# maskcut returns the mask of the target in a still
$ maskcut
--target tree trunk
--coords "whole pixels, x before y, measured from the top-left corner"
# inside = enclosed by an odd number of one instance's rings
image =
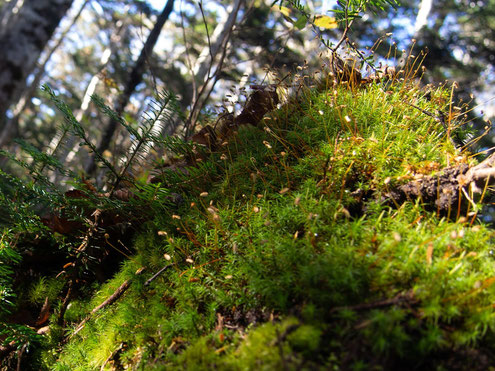
[[[22,0],[12,0],[8,2],[4,1],[0,10],[1,10],[0,17],[0,34],[1,34],[6,31],[5,30],[9,28],[11,20],[12,20],[17,12],[17,9],[19,9],[22,3]]]
[[[33,70],[42,51],[62,18],[70,7],[73,0],[25,0],[15,14],[2,14],[1,19],[9,19],[7,28],[1,30],[0,39],[0,49],[2,53],[0,57],[0,129],[5,125],[6,113],[12,103],[16,102],[25,86],[26,79]]]
[[[429,18],[432,8],[433,0],[421,0],[419,6],[418,13],[416,18],[414,31],[415,35],[425,26],[427,26],[427,21]]]
[[[19,117],[24,110],[31,105],[31,99],[38,90],[41,80],[45,74],[46,66],[54,53],[59,47],[65,39],[65,38],[77,21],[85,8],[89,2],[89,0],[85,0],[77,12],[73,17],[69,25],[65,28],[56,41],[44,54],[42,62],[41,60],[33,71],[34,77],[30,85],[25,89],[23,89],[22,93],[14,107],[12,109],[12,117],[7,120],[0,134],[0,148],[4,148],[8,141],[14,136],[18,134]]]
[[[115,110],[119,115],[123,112],[129,101],[132,94],[135,90],[136,86],[142,81],[145,64],[146,61],[152,53],[162,29],[169,16],[173,9],[174,0],[168,0],[162,12],[158,17],[154,27],[150,33],[133,68],[130,73],[124,90],[120,97],[119,97],[115,106]],[[111,119],[107,127],[106,127],[99,145],[98,145],[97,149],[100,154],[108,148],[117,127],[118,121]],[[93,154],[86,163],[85,170],[88,175],[93,175],[96,169],[96,159]]]

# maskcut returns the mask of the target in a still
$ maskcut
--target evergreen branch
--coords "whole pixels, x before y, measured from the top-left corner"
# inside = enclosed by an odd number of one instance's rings
[[[174,113],[180,111],[176,103],[176,97],[172,92],[164,91],[157,96],[157,107],[153,107],[153,101],[150,105],[150,113],[151,117],[144,119],[144,124],[141,131],[136,130],[125,124],[124,125],[131,135],[135,137],[136,141],[131,146],[132,152],[121,170],[117,175],[109,195],[112,195],[124,177],[128,170],[137,158],[139,158],[141,151],[148,146],[150,147],[159,140],[159,137],[153,133],[156,128],[157,121],[164,122],[169,121]]]
[[[89,139],[86,134],[85,130],[75,117],[71,109],[61,100],[57,97],[52,89],[47,85],[43,85],[43,89],[48,93],[51,99],[59,110],[64,116],[66,121],[70,125],[69,130],[76,136],[82,139],[85,145],[87,145],[92,153],[96,156],[96,158],[108,168],[115,176],[118,176],[118,173],[111,163],[102,156],[99,152],[96,147]]]

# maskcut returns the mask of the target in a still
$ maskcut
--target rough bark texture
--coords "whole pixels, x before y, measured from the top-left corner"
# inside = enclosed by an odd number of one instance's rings
[[[0,30],[0,128],[5,124],[5,114],[9,107],[20,95],[25,85],[26,78],[33,70],[40,54],[64,15],[71,5],[73,0],[26,0],[15,14],[10,16],[9,27]],[[8,6],[5,11],[9,10]]]
[[[457,215],[459,211],[465,211],[466,207],[473,206],[475,202],[480,202],[475,196],[484,194],[487,187],[492,187],[495,183],[495,152],[477,165],[470,167],[466,164],[461,164],[447,168],[435,175],[422,178],[397,187],[390,190],[385,196],[385,201],[394,203],[399,205],[408,200],[413,200],[420,199],[424,205],[443,214]]]
[[[21,113],[27,108],[32,106],[31,98],[39,91],[41,79],[45,76],[47,66],[52,56],[62,44],[70,31],[82,14],[85,7],[89,4],[89,0],[85,0],[80,7],[77,13],[72,18],[70,24],[65,27],[64,31],[60,33],[57,40],[44,52],[43,60],[39,60],[32,72],[33,75],[32,82],[21,91],[19,97],[15,101],[15,105],[11,108],[13,117],[6,120],[6,122],[0,134],[0,148],[4,148],[12,138],[18,136],[19,132],[19,121]]]
[[[425,205],[429,205],[433,209],[445,212],[459,206],[460,198],[462,202],[461,188],[462,184],[459,181],[459,176],[464,174],[470,169],[466,163],[459,166],[451,167],[445,169],[437,175],[425,177],[400,186],[390,192],[389,197],[395,201],[399,205],[408,200],[413,201],[419,197]]]

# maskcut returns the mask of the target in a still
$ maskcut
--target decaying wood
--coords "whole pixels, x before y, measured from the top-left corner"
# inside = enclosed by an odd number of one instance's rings
[[[458,206],[461,199],[461,191],[458,178],[467,172],[469,168],[466,164],[447,168],[437,174],[420,178],[399,186],[384,195],[399,206],[406,201],[414,201],[421,198],[422,203],[430,206],[436,210],[441,211],[446,211]]]
[[[479,164],[469,169],[464,176],[460,178],[461,184],[465,185],[469,184],[471,187],[473,192],[477,193],[481,193],[485,186],[492,186],[495,182],[495,152]]]
[[[413,201],[419,199],[426,205],[442,213],[450,213],[452,216],[452,211],[460,211],[474,203],[473,196],[482,194],[486,188],[495,184],[495,153],[477,165],[470,167],[466,164],[462,164],[446,168],[437,174],[421,178],[399,186],[390,190],[385,196],[395,203],[400,204],[408,200]]]

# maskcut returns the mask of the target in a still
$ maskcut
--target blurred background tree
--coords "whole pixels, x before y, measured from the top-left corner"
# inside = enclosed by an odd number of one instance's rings
[[[128,122],[135,126],[154,93],[163,89],[170,89],[180,96],[184,120],[177,118],[174,125],[163,129],[163,135],[184,135],[211,113],[238,109],[250,84],[278,82],[271,71],[277,71],[280,77],[296,72],[296,67],[305,64],[317,69],[322,48],[318,36],[335,43],[344,26],[316,29],[301,21],[297,12],[286,0],[282,4],[290,13],[268,0],[239,0],[227,2],[212,0],[143,1],[139,0],[47,0],[15,1],[0,1],[0,43],[3,50],[16,51],[9,43],[22,46],[23,56],[12,57],[7,51],[0,56],[0,71],[2,122],[0,129],[0,146],[13,154],[20,150],[12,138],[19,137],[55,154],[60,161],[77,172],[87,171],[93,178],[97,169],[91,155],[63,130],[63,119],[38,89],[41,84],[48,83],[75,112],[76,116],[106,158],[117,164],[126,152],[130,141],[90,103],[90,96],[97,93]],[[470,113],[472,121],[481,129],[494,113],[490,98],[494,96],[493,90],[495,3],[489,1],[429,0],[402,0],[397,11],[389,7],[387,19],[369,12],[355,22],[348,36],[360,51],[375,45],[373,57],[376,63],[398,64],[404,55],[415,54],[424,49],[429,50],[424,62],[426,83],[459,82],[455,97],[478,107]],[[328,0],[309,0],[300,2],[310,14],[332,16],[337,3]],[[18,24],[38,37],[30,48],[29,40],[19,31]],[[487,135],[482,142],[483,149],[493,145],[493,135]],[[36,30],[40,21],[47,22],[42,40]],[[11,164],[1,160],[2,168],[12,172],[19,171]],[[45,14],[50,10],[51,17],[29,17],[24,14]],[[13,60],[17,62],[18,73],[8,72]]]

